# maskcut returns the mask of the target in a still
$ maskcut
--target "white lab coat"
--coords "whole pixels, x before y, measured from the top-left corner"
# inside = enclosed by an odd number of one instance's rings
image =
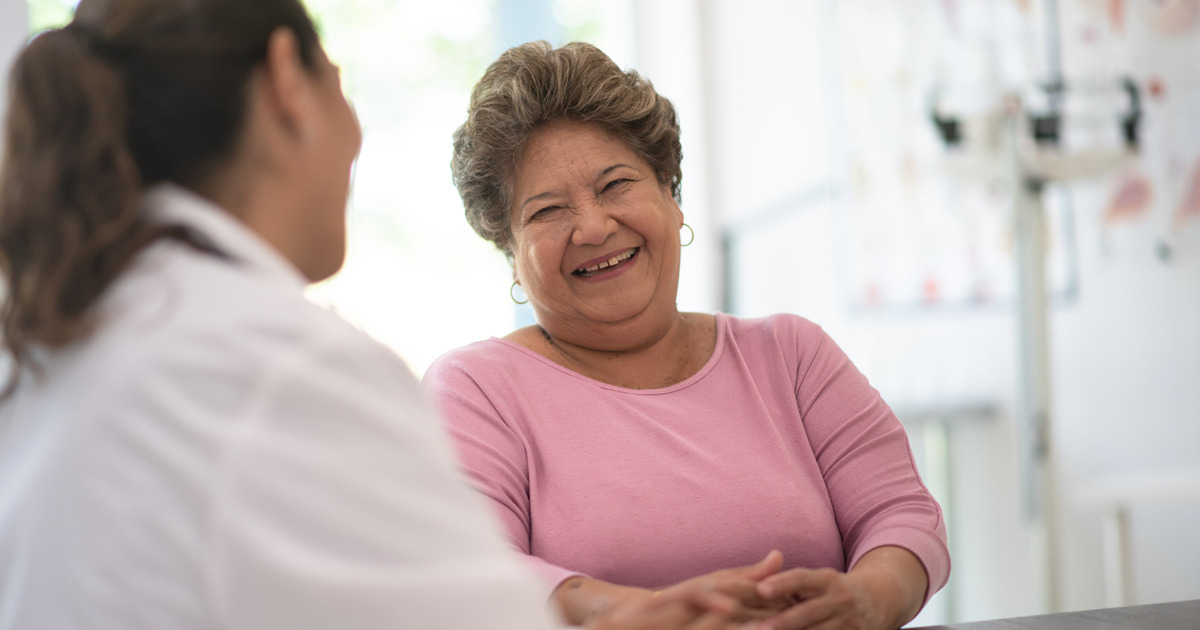
[[[15,397],[0,407],[0,630],[318,629],[544,629],[552,626],[539,586],[508,549],[482,503],[462,481],[439,423],[408,370],[393,353],[302,296],[303,280],[292,266],[254,233],[212,204],[176,186],[164,185],[146,195],[147,212],[157,219],[190,225],[232,258],[226,261],[175,242],[158,242],[142,254],[98,302],[99,328],[83,340],[40,357],[45,376],[24,379]]]

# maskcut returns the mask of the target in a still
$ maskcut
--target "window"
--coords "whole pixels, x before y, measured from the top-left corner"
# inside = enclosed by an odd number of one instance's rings
[[[450,178],[451,133],[465,118],[470,89],[511,36],[558,40],[603,38],[609,19],[599,0],[566,0],[531,2],[479,0],[310,0],[306,3],[317,23],[329,56],[342,67],[344,88],[358,114],[365,134],[348,208],[348,256],[342,272],[308,290],[311,300],[327,306],[399,353],[419,376],[442,352],[489,336],[507,334],[514,326],[514,306],[509,298],[511,271],[501,252],[475,235],[463,217],[462,206]],[[69,22],[78,0],[28,0],[32,33]],[[542,31],[510,33],[503,24],[529,24],[530,13],[539,14]]]

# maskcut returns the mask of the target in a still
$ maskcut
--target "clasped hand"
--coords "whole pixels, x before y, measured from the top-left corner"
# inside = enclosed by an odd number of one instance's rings
[[[782,572],[782,553],[774,551],[756,565],[721,570],[690,579],[657,592],[642,591],[631,595],[588,627],[600,630],[628,630],[677,628],[691,630],[882,630],[884,626],[875,612],[866,590],[849,575],[829,569],[794,569]]]

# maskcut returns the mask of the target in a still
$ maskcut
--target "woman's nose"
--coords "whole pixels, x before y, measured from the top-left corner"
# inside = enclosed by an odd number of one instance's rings
[[[602,244],[611,235],[617,231],[618,223],[609,211],[597,202],[578,205],[572,237],[572,243],[577,246]]]

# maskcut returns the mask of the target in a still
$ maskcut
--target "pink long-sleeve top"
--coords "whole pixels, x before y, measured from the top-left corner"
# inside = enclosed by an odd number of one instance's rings
[[[568,576],[583,574],[617,584],[658,588],[718,569],[755,563],[772,549],[782,550],[786,567],[849,569],[868,551],[883,546],[900,546],[918,557],[930,578],[926,599],[947,582],[950,562],[941,510],[918,477],[903,428],[881,397],[821,327],[792,314],[745,320],[718,313],[715,351],[701,370],[683,382],[663,389],[633,390],[602,383],[573,372],[515,343],[495,337],[449,352],[430,367],[423,382],[444,415],[462,463],[478,489],[491,500],[513,546],[525,554],[547,582],[547,593]]]

